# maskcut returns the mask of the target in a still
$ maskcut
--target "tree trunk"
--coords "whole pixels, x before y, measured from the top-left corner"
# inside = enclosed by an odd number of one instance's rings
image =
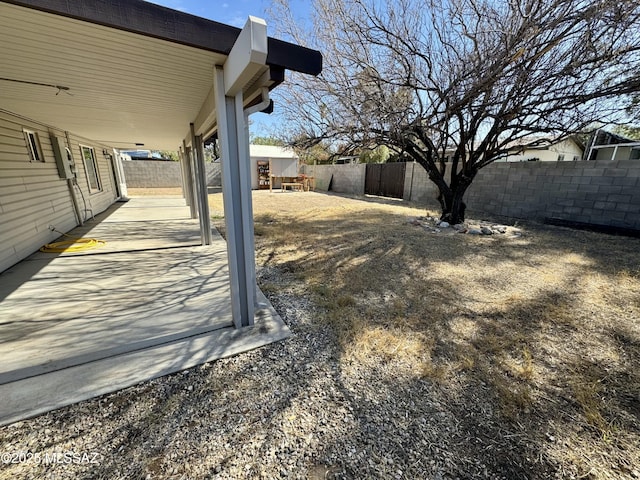
[[[440,219],[454,225],[464,222],[465,216],[466,205],[463,200],[463,197],[467,189],[471,183],[471,180],[462,181],[459,179],[455,184],[451,186],[449,192],[444,193],[440,189],[440,193],[437,200],[441,203],[442,214]]]

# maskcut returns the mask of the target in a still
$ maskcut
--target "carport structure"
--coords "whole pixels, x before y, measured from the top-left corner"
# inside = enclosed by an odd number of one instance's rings
[[[216,134],[221,146],[224,205],[226,222],[230,295],[228,299],[235,328],[253,325],[257,300],[249,162],[247,115],[270,108],[269,91],[283,81],[285,69],[315,75],[321,71],[322,58],[319,52],[268,37],[264,21],[250,16],[242,30],[139,0],[84,0],[80,3],[61,0],[0,0],[0,66],[0,109],[98,141],[115,149],[130,149],[141,145],[153,149],[180,150],[185,194],[192,218],[199,218],[202,245],[212,244],[203,153],[204,140]],[[125,183],[116,167],[116,183]]]

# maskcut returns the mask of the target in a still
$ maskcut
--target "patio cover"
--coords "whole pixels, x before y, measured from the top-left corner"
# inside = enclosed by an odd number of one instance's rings
[[[321,71],[322,58],[319,52],[267,37],[265,22],[250,16],[243,30],[139,0],[0,0],[0,109],[29,118],[120,149],[129,149],[144,145],[144,149],[181,150],[188,203],[198,206],[203,244],[210,244],[211,232],[204,175],[203,140],[216,132],[221,143],[223,183],[233,317],[236,327],[252,325],[256,303],[252,213],[246,116],[269,106],[268,91],[283,81],[285,69],[316,75]]]
[[[195,123],[195,134],[209,136],[215,129],[216,120],[213,101],[213,67],[224,65],[240,33],[240,29],[139,0],[86,0],[80,1],[54,0],[0,0],[0,78],[65,87],[69,90],[0,80],[0,108],[61,128],[90,139],[102,141],[117,148],[132,149],[143,143],[145,149],[176,150],[190,133],[188,124]],[[262,86],[272,88],[283,80],[285,69],[311,74],[319,74],[322,61],[320,53],[300,46],[269,38],[264,71],[268,71],[268,85],[259,85],[260,78],[249,78],[242,86],[245,106],[255,101]]]

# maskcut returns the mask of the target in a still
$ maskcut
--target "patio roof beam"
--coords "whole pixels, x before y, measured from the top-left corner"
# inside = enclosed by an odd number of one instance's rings
[[[206,50],[225,55],[229,55],[241,31],[237,28],[144,1],[120,0],[84,0],[80,1],[58,0],[3,0],[5,2],[88,22]],[[322,66],[322,56],[318,51],[272,38],[265,38],[265,45],[269,47],[265,64],[314,75],[320,74]]]
[[[284,69],[277,67],[268,67],[256,81],[246,88],[243,96],[246,109],[261,101],[262,96],[262,88],[267,87],[271,90],[284,81]],[[203,103],[197,116],[194,122],[196,134],[202,135],[204,139],[210,138],[215,132],[217,128],[217,119],[215,105],[215,93],[212,87]]]

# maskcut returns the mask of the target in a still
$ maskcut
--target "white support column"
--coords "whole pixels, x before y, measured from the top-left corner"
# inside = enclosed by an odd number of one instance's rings
[[[187,182],[186,165],[184,153],[181,146],[178,149],[178,156],[179,160],[181,177],[182,185],[181,184],[182,194],[186,204],[188,207],[190,201],[188,197],[187,188]]]
[[[184,153],[185,167],[186,175],[185,182],[187,189],[188,204],[190,208],[191,219],[194,219],[198,217],[197,205],[194,193],[194,184],[195,178],[193,170],[191,156],[188,148],[185,141],[183,141],[182,149]]]
[[[253,325],[257,300],[257,293],[250,165],[248,131],[245,127],[244,103],[243,90],[266,70],[267,46],[266,23],[260,19],[250,17],[238,37],[223,67],[216,66],[214,74],[214,89],[218,136],[220,144],[224,209],[227,238],[227,247],[233,320],[236,328]]]
[[[191,135],[191,140],[193,163],[195,167],[195,180],[197,192],[197,196],[201,235],[201,240],[203,245],[209,245],[212,243],[211,227],[211,221],[209,212],[208,197],[208,193],[206,183],[206,174],[204,164],[204,155],[202,149],[202,144],[201,137],[195,135],[194,124],[190,123]]]
[[[216,66],[215,83],[218,124],[218,137],[220,141],[223,196],[227,241],[228,262],[230,275],[233,322],[237,328],[252,325],[254,320],[256,288],[255,260],[250,182],[249,161],[244,139],[244,116],[242,110],[242,92],[233,97],[225,97],[224,80],[224,70]]]
[[[198,178],[200,185],[202,207],[201,211],[202,237],[204,245],[211,245],[213,240],[211,228],[211,220],[210,209],[208,201],[208,191],[206,169],[204,151],[204,143],[201,135],[195,136],[195,156],[200,174]]]

